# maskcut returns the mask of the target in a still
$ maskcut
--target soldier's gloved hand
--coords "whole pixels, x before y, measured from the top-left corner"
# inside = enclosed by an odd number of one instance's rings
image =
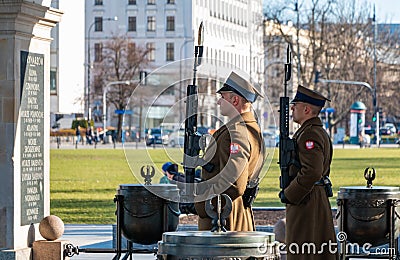
[[[196,209],[194,205],[194,203],[180,203],[179,206],[180,210],[182,214],[191,214],[198,215]]]
[[[286,197],[284,193],[284,191],[280,191],[279,193],[279,197],[282,203],[288,204],[292,204],[291,203]]]

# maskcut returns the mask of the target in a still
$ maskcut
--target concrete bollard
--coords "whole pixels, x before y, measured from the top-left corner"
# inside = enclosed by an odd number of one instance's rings
[[[66,245],[71,243],[70,241],[66,240],[46,241],[48,240],[38,240],[33,243],[33,250],[32,248],[33,254],[33,260],[46,260],[50,259],[55,260],[66,260],[70,259],[70,258],[64,255],[64,250],[66,247]]]

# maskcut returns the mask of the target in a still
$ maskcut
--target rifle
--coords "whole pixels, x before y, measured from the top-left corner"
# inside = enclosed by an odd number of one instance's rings
[[[196,167],[201,166],[208,171],[212,171],[212,165],[204,161],[204,159],[199,156],[200,152],[205,146],[205,141],[197,130],[197,121],[198,99],[198,93],[196,83],[196,77],[197,67],[201,64],[201,60],[203,52],[203,39],[202,35],[204,30],[202,21],[198,32],[198,44],[195,48],[193,74],[193,80],[192,84],[187,86],[186,114],[185,123],[184,151],[183,164],[185,176],[185,182],[190,185],[185,185],[186,189],[182,191],[184,196],[190,196],[183,199],[188,201],[194,194],[194,188],[191,184],[195,182],[195,173]]]
[[[291,156],[293,151],[295,151],[295,144],[294,140],[289,137],[289,97],[287,97],[287,85],[291,78],[291,52],[289,44],[287,50],[287,61],[285,65],[285,73],[284,92],[284,96],[280,98],[280,121],[279,154],[279,162],[281,175],[280,178],[280,186],[282,194],[286,187],[288,187],[291,181],[291,177],[289,175],[289,167],[291,163]],[[287,201],[281,198],[282,203],[287,203]]]

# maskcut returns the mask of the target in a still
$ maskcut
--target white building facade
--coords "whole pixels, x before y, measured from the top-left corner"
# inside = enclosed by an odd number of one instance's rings
[[[51,7],[57,8],[63,12],[62,20],[52,30],[51,35],[53,39],[51,43],[50,94],[50,100],[51,126],[55,126],[56,120],[62,117],[74,117],[77,115],[82,115],[84,111],[84,85],[85,76],[84,72],[86,67],[84,63],[85,62],[84,35],[84,3],[80,0],[51,0]]]
[[[230,69],[235,67],[247,74],[252,82],[263,86],[264,71],[262,0],[118,0],[86,0],[85,5],[85,14],[86,64],[92,64],[97,46],[114,35],[126,35],[134,40],[135,44],[152,50],[148,56],[151,62],[150,72],[154,69],[185,59],[193,58],[194,46],[197,42],[199,25],[202,21],[204,25],[204,52],[203,57],[208,60],[211,66],[210,71],[217,75],[215,79],[222,81],[227,77]],[[215,111],[216,99],[208,101],[207,109]],[[85,72],[85,83],[91,85],[90,69]],[[217,85],[207,88],[209,94],[215,93]],[[97,101],[93,100],[90,105],[92,110]],[[213,124],[209,118],[205,124]],[[180,74],[176,70],[170,73]],[[154,127],[160,121],[154,121]],[[258,105],[260,109],[263,105]]]

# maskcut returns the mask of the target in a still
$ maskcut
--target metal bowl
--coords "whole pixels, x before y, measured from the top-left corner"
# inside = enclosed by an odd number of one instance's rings
[[[225,232],[195,231],[188,231],[186,232],[167,232],[163,234],[163,238],[158,244],[158,259],[168,260],[189,259],[207,259],[211,260],[234,259],[242,260],[240,259],[279,259],[279,255],[278,244],[274,242],[274,234],[266,232],[235,232],[231,231]]]
[[[347,241],[360,244],[369,243],[374,246],[378,246],[389,242],[389,236],[391,229],[391,223],[393,223],[396,237],[399,235],[399,217],[397,203],[400,198],[400,191],[399,187],[381,186],[366,187],[362,186],[352,186],[348,187],[341,187],[338,194],[338,207],[339,205],[338,219],[339,229],[347,234]],[[391,211],[394,207],[394,212]]]
[[[176,185],[169,184],[151,185],[129,184],[121,184],[117,192],[124,197],[122,204],[122,225],[121,229],[124,236],[129,240],[135,243],[142,244],[152,244],[156,243],[161,239],[164,232],[176,230],[179,222],[179,204],[177,200],[179,193]],[[164,198],[170,198],[173,200],[168,200]]]

